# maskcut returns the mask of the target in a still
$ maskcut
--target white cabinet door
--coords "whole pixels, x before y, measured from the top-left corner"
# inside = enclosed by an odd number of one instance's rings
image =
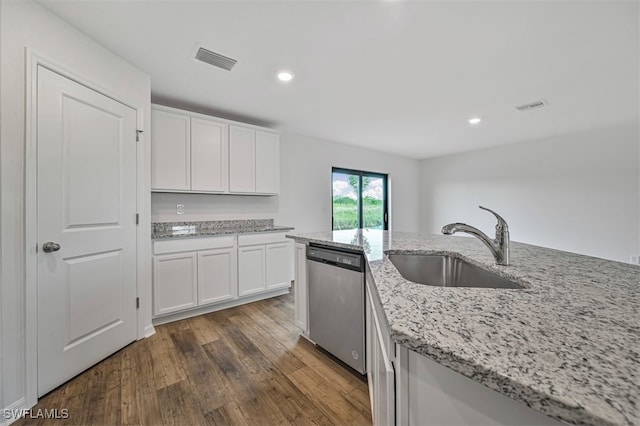
[[[256,183],[256,193],[275,194],[279,193],[280,168],[279,165],[279,137],[277,134],[259,131],[256,131],[255,142],[255,163]]]
[[[224,192],[228,190],[228,148],[227,125],[216,121],[195,118],[191,118],[191,191]]]
[[[238,248],[238,296],[244,296],[265,291],[265,245],[249,246]]]
[[[398,404],[399,414],[402,418],[400,424],[428,426],[454,425],[458,426],[489,425],[501,426],[514,425],[561,426],[563,423],[487,387],[403,346],[398,345],[399,351],[399,376],[405,379],[398,384],[398,393],[403,394],[404,404]]]
[[[307,280],[306,257],[306,244],[300,243],[295,243],[295,257],[294,266],[295,274],[294,278],[295,282],[295,323],[304,333],[308,335],[308,296]]]
[[[198,299],[197,294],[197,282],[196,253],[181,253],[183,254],[171,255],[155,256],[153,262],[154,302],[154,315],[161,315],[197,306]]]
[[[386,348],[382,330],[385,325],[381,323],[380,318],[376,311],[372,296],[367,287],[366,296],[367,314],[366,335],[367,339],[366,352],[368,380],[374,426],[389,425],[395,425],[395,372]]]
[[[250,193],[256,191],[255,168],[255,134],[255,130],[247,128],[231,125],[229,128],[229,188],[230,192],[239,192]]]
[[[291,283],[290,280],[291,276],[290,269],[292,252],[291,247],[291,243],[288,241],[282,243],[266,245],[266,286],[267,290],[280,288],[289,287]]]
[[[152,169],[151,188],[159,190],[190,190],[191,184],[190,178],[191,174],[190,169],[191,156],[190,151],[190,118],[185,115],[156,110],[151,110],[151,141]]]
[[[219,302],[236,298],[237,269],[236,248],[223,248],[219,249],[198,252],[197,256],[198,272],[198,305],[204,305]]]
[[[391,363],[387,358],[385,349],[381,342],[381,337],[379,333],[376,333],[376,338],[373,343],[374,359],[373,372],[371,373],[375,376],[374,383],[376,388],[374,406],[375,404],[374,425],[395,425],[395,396],[394,383],[395,377],[393,367]]]

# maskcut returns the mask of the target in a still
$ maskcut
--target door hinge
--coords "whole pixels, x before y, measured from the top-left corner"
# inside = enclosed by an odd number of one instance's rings
[[[145,131],[141,130],[136,130],[136,142],[139,142],[140,138],[140,134],[141,134]]]
[[[136,309],[139,309],[140,305],[140,298],[138,297],[136,297]]]
[[[136,213],[135,221],[136,225],[139,225],[139,213]]]

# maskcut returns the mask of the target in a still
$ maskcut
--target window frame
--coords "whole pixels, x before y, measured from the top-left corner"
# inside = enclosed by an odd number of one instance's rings
[[[383,178],[383,230],[389,230],[389,215],[388,208],[389,204],[388,195],[388,183],[389,177],[387,173],[374,172],[337,167],[332,167],[331,174],[331,192],[332,196],[331,203],[331,229],[334,230],[334,215],[333,192],[333,177],[334,173],[340,173],[359,176],[358,185],[358,229],[363,229],[364,221],[362,187],[362,181],[365,176],[373,178]]]

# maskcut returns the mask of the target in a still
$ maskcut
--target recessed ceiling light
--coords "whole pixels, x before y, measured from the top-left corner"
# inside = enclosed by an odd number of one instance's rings
[[[292,80],[294,77],[293,73],[292,72],[283,70],[278,72],[277,77],[280,81],[284,82],[288,82]]]
[[[471,124],[475,124],[473,125],[480,123],[482,121],[481,118],[477,117],[472,117],[474,118],[471,118],[467,121]]]

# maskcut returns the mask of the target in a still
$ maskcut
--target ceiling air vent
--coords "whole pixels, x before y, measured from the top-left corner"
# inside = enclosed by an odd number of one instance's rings
[[[214,66],[227,70],[231,70],[237,62],[237,60],[230,58],[212,51],[206,49],[200,46],[196,53],[195,58],[196,59]]]
[[[530,110],[542,108],[548,106],[548,104],[545,100],[541,99],[530,103],[517,106],[515,106],[515,109],[522,112],[530,111]]]

